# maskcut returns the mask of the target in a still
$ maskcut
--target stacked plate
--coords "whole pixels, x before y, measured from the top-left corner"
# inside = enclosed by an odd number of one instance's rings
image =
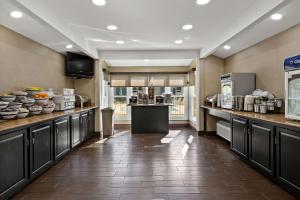
[[[18,113],[18,110],[14,108],[4,108],[6,109],[2,109],[0,112],[0,116],[4,119],[12,119],[16,117]]]
[[[3,109],[8,107],[9,103],[10,102],[6,102],[0,101],[0,109]]]
[[[18,111],[17,118],[24,118],[28,116],[29,114],[29,110],[25,108],[19,108]]]
[[[37,115],[41,113],[43,109],[42,107],[38,105],[34,105],[34,106],[29,107],[29,110],[32,115]]]
[[[33,106],[35,102],[35,99],[31,98],[26,98],[28,97],[25,98],[20,101],[25,105],[23,106],[29,107]]]
[[[15,101],[16,97],[15,95],[2,95],[4,96],[0,96],[0,99],[5,102],[11,102]]]
[[[42,105],[42,109],[43,107],[42,113],[47,114],[52,113],[53,112],[55,108],[55,104],[51,101],[48,102],[43,104]]]

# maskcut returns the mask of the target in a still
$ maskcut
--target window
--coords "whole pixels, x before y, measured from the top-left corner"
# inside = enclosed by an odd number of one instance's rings
[[[165,87],[154,87],[154,95],[156,96],[163,95],[165,92]]]
[[[173,106],[171,106],[171,115],[185,115],[184,95],[183,87],[171,87],[171,92],[173,96],[172,95]]]
[[[134,96],[138,96],[139,93],[147,93],[147,88],[145,87],[133,87],[132,90],[132,95]]]
[[[125,87],[115,87],[114,90],[114,101],[115,115],[126,115],[128,114],[127,105],[127,88]]]
[[[197,112],[196,95],[195,86],[190,86],[189,89],[190,106],[190,111],[189,109],[190,114],[190,118],[194,120],[196,119]]]

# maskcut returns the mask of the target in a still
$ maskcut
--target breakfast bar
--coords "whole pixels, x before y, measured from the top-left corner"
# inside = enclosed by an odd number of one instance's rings
[[[161,133],[168,134],[169,130],[169,104],[134,104],[130,105],[132,107],[131,120],[131,125],[132,133]]]

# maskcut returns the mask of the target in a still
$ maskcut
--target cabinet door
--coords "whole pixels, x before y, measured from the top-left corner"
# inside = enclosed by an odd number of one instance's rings
[[[276,139],[277,143],[277,157],[276,155],[277,161],[277,177],[279,180],[290,188],[293,188],[300,196],[300,161],[299,157],[300,147],[300,136],[299,132],[278,128],[277,131]]]
[[[250,123],[249,144],[249,158],[250,162],[260,169],[267,173],[269,175],[273,176],[274,174],[274,139],[275,141],[274,127],[259,123],[253,122]]]
[[[95,114],[94,110],[91,110],[87,113],[89,113],[89,138],[92,137],[95,133]]]
[[[62,156],[70,150],[70,137],[69,124],[69,120],[67,117],[55,121],[55,158],[57,159]]]
[[[243,158],[247,158],[248,154],[248,135],[247,128],[248,128],[247,124],[247,120],[245,119],[234,117],[232,119],[232,135],[231,148],[232,150]]]
[[[52,135],[53,137],[52,130],[52,123],[48,122],[50,123],[41,124],[31,128],[30,135],[30,168],[31,176],[33,177],[39,174],[49,167],[50,165],[53,161],[53,150],[52,146],[53,142]]]
[[[86,113],[82,113],[81,116],[81,135],[82,141],[84,141],[88,138],[89,132],[89,123],[88,116],[88,112],[84,112]]]
[[[14,193],[19,189],[26,183],[28,176],[28,170],[27,166],[28,162],[27,151],[28,144],[27,135],[27,130],[22,130],[20,131],[12,132],[4,135],[0,135],[0,163],[1,161],[0,168],[0,195],[1,199],[7,199]]]
[[[81,143],[80,130],[80,114],[75,114],[77,115],[72,115],[71,118],[71,147],[73,148],[79,144]]]

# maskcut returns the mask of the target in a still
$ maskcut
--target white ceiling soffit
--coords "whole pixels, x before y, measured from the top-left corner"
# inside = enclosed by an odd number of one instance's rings
[[[103,59],[116,60],[137,60],[152,59],[156,60],[173,59],[198,59],[200,55],[200,50],[122,50],[124,51],[120,50],[119,51],[115,50],[108,50],[104,51],[99,51],[99,58]]]
[[[207,48],[203,48],[201,54],[201,58],[206,57],[216,51],[220,45],[224,44],[224,43],[250,26],[268,15],[273,11],[279,8],[284,5],[291,0],[257,0],[246,9],[233,19],[231,23],[225,25],[224,30],[223,28],[222,34],[216,35],[212,34],[211,37],[207,38],[208,43],[204,46]],[[236,9],[234,5],[231,7],[231,11],[234,11]]]
[[[25,13],[21,20],[16,20],[10,16],[10,12],[15,10],[19,10],[15,5],[10,2],[14,1],[0,0],[0,24],[20,34],[25,36],[54,50],[60,52],[66,52],[66,45],[69,44],[69,40],[61,34],[56,31],[48,26],[44,24],[40,23],[29,15]],[[79,49],[73,46],[73,51],[79,51]]]
[[[72,44],[76,46],[81,51],[94,58],[98,58],[98,54],[97,49],[87,43],[81,35],[75,30],[74,30],[64,22],[63,17],[61,18],[55,14],[51,8],[48,8],[44,6],[44,1],[40,1],[39,3],[32,1],[12,0],[17,7],[19,8],[28,15],[35,19],[38,23],[45,24],[49,27],[55,30],[60,34],[69,39]],[[60,4],[61,0],[56,3]],[[65,10],[68,7],[64,7]]]
[[[270,17],[270,15],[266,16],[263,20],[253,25],[247,29],[243,31],[230,40],[225,43],[230,45],[232,49],[228,50],[223,49],[223,45],[220,46],[214,54],[215,55],[222,58],[226,58],[240,51],[256,44],[291,27],[298,24],[300,21],[300,13],[299,15],[300,1],[298,0],[294,0],[282,8],[276,11],[277,12],[283,15],[282,19],[278,21],[273,21]]]
[[[261,18],[267,13],[278,7],[285,0],[213,0],[208,4],[204,6],[195,5],[195,0],[150,0],[108,0],[106,6],[98,7],[92,4],[90,0],[13,0],[18,2],[37,17],[62,34],[79,47],[94,57],[97,57],[97,50],[171,50],[202,49],[200,57],[204,57],[212,53],[222,44],[227,41],[247,27]],[[182,31],[181,26],[188,23],[193,24],[195,29],[188,31]],[[110,24],[118,25],[118,31],[107,31],[106,26]],[[118,40],[123,40],[126,44],[120,45],[115,43]],[[174,40],[183,40],[183,44],[175,44]]]
[[[149,66],[170,67],[175,67],[190,66],[193,60],[189,59],[166,59],[162,60],[158,59],[147,59],[143,60],[106,60],[107,64],[112,67],[145,67]]]

